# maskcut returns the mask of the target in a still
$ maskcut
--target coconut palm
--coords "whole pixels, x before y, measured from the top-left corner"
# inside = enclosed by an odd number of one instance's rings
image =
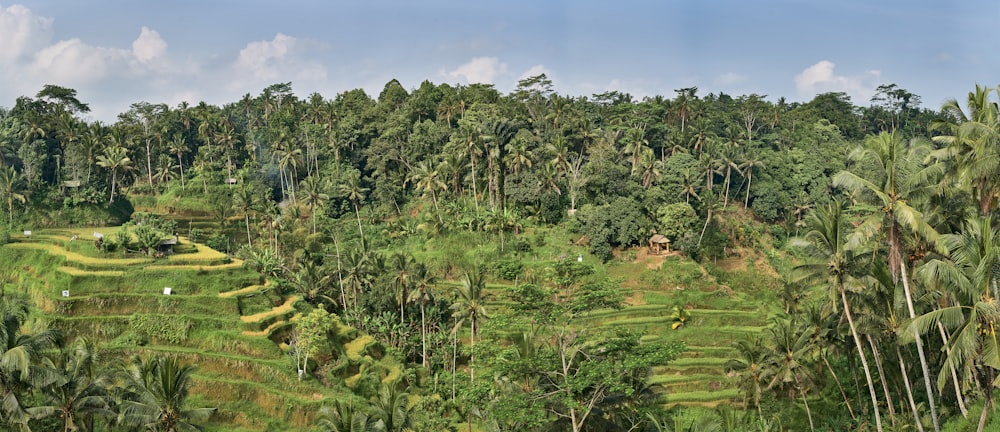
[[[768,389],[782,389],[786,391],[790,401],[798,394],[802,399],[809,419],[810,429],[814,431],[813,422],[806,394],[815,377],[809,363],[815,349],[811,339],[811,333],[805,330],[803,325],[793,319],[779,319],[773,319],[766,331],[768,336],[768,348],[765,355],[765,367],[762,374],[767,384]]]
[[[740,167],[742,171],[747,177],[747,190],[744,204],[744,208],[748,207],[750,193],[750,189],[752,182],[752,173],[755,168],[765,168],[764,164],[756,152],[748,152],[744,157]]]
[[[321,431],[328,432],[379,432],[377,425],[364,409],[360,407],[355,407],[353,401],[349,402],[335,401],[333,407],[325,406],[320,408],[317,424]]]
[[[931,149],[927,142],[916,140],[906,143],[894,130],[867,137],[863,144],[849,154],[849,160],[854,163],[854,169],[866,175],[860,175],[849,170],[838,172],[833,179],[833,185],[859,194],[868,206],[869,216],[859,229],[861,236],[881,235],[885,240],[889,268],[894,282],[902,281],[907,308],[911,320],[917,316],[914,306],[903,239],[907,233],[933,244],[939,235],[927,222],[922,212],[913,206],[931,192],[936,179],[943,171],[941,164],[924,164]],[[940,430],[930,373],[920,334],[914,333],[935,432]]]
[[[179,170],[180,170],[180,176],[182,184],[182,190],[185,190],[185,181],[182,156],[190,151],[181,134],[178,133],[173,136],[172,140],[168,144],[168,151],[177,157]]]
[[[11,166],[0,166],[0,192],[6,201],[9,215],[9,223],[13,224],[13,204],[15,200],[21,203],[26,203],[26,197],[21,192],[21,178],[18,172]]]
[[[420,305],[421,317],[422,358],[422,363],[424,367],[429,367],[427,356],[427,324],[426,320],[425,307],[427,303],[433,300],[430,290],[431,286],[436,283],[436,277],[429,270],[425,264],[419,262],[414,264],[412,275],[413,287],[409,297],[409,301],[415,301]]]
[[[33,388],[42,388],[55,382],[57,377],[54,371],[42,366],[45,351],[55,346],[59,336],[52,330],[46,330],[29,333],[25,332],[24,326],[28,317],[28,303],[22,299],[4,293],[0,313],[2,317],[0,323],[0,385],[0,421],[12,426],[25,427],[32,416],[25,409],[22,401],[28,391]]]
[[[456,299],[450,308],[455,311],[457,319],[455,326],[455,331],[463,326],[467,320],[470,325],[470,349],[473,353],[470,359],[470,376],[473,381],[475,377],[474,368],[475,339],[479,328],[478,325],[481,320],[489,317],[485,308],[486,295],[485,291],[486,275],[481,271],[466,271],[459,286],[455,287]]]
[[[324,192],[326,188],[326,184],[320,181],[315,177],[309,176],[300,183],[300,192],[303,199],[310,209],[310,216],[312,223],[312,233],[316,234],[316,220],[317,208],[321,208],[331,198],[328,194]]]
[[[137,427],[148,430],[170,432],[199,430],[194,422],[205,420],[215,412],[215,408],[187,408],[187,399],[194,367],[190,365],[181,365],[177,359],[172,357],[160,357],[150,361],[136,358],[126,370],[131,397],[123,402],[119,420],[128,427]]]
[[[402,432],[412,425],[412,419],[410,416],[410,407],[408,401],[409,394],[399,389],[395,383],[391,384],[384,384],[379,392],[379,394],[372,405],[372,413],[371,418],[375,420],[377,430],[384,432]]]
[[[400,310],[400,324],[405,326],[405,304],[409,298],[408,292],[413,282],[412,278],[413,267],[415,263],[413,257],[409,255],[401,253],[397,253],[392,256],[391,260],[392,282],[396,289],[397,298],[399,302]]]
[[[107,391],[111,383],[109,376],[99,372],[96,348],[92,342],[86,339],[79,339],[70,347],[59,354],[55,370],[57,374],[55,382],[41,389],[47,404],[29,408],[28,411],[36,418],[54,415],[62,420],[65,432],[80,430],[78,422],[83,421],[85,430],[93,430],[85,424],[92,420],[92,415],[111,415]]]
[[[932,140],[946,146],[936,151],[932,155],[941,160],[952,160],[954,164],[950,174],[970,186],[977,199],[981,214],[985,217],[995,206],[995,198],[1000,190],[1000,130],[1000,104],[989,99],[993,89],[1000,96],[1000,87],[992,89],[977,85],[974,91],[969,93],[967,99],[967,112],[962,109],[957,100],[952,99],[945,102],[941,110],[947,117],[956,120],[937,120],[931,123],[930,130],[944,132]]]
[[[361,185],[360,173],[356,171],[352,171],[348,176],[346,182],[338,185],[340,193],[350,200],[355,210],[361,241],[362,249],[365,248],[364,232],[363,231],[360,216],[359,207],[360,203],[364,201],[365,195],[369,190]]]
[[[804,251],[811,261],[798,266],[794,269],[798,274],[798,282],[824,283],[839,296],[865,375],[875,416],[877,429],[881,432],[882,426],[878,403],[872,376],[846,293],[849,286],[854,285],[859,269],[859,254],[847,247],[848,235],[848,221],[844,213],[844,204],[838,199],[810,213],[806,220],[809,230],[804,238],[794,240],[789,244]]]
[[[254,211],[260,200],[255,189],[248,182],[244,182],[233,192],[232,199],[232,207],[244,215],[248,246],[252,246],[252,238],[250,230],[250,221],[249,219],[250,213]]]
[[[942,281],[947,288],[954,304],[927,313],[913,320],[900,335],[907,338],[912,334],[926,334],[939,322],[952,331],[952,336],[948,342],[947,357],[944,368],[939,375],[938,386],[943,389],[947,376],[947,368],[952,365],[960,369],[966,381],[975,380],[976,371],[985,372],[985,381],[982,385],[986,392],[986,399],[978,430],[982,432],[987,414],[993,404],[993,389],[996,372],[1000,367],[1000,337],[997,333],[1000,320],[1000,309],[997,304],[1000,275],[997,271],[1000,266],[1000,230],[993,226],[992,218],[986,217],[968,220],[962,233],[943,236],[941,241],[948,249],[950,260],[931,260],[922,270],[929,279]]]
[[[103,149],[103,153],[97,156],[97,165],[111,171],[112,176],[111,189],[109,203],[113,203],[118,181],[118,172],[129,170],[133,168],[133,162],[128,155],[126,149],[119,145],[111,145]]]
[[[752,394],[753,404],[757,409],[760,420],[763,421],[763,415],[760,403],[764,378],[763,372],[766,352],[763,341],[759,336],[747,341],[737,341],[735,347],[739,357],[726,362],[725,369],[728,373],[735,373],[737,377],[737,384],[744,395],[744,408],[749,405],[749,399]]]

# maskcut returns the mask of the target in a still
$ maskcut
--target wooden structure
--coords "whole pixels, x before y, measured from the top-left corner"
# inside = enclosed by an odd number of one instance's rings
[[[658,255],[663,253],[670,252],[670,240],[664,236],[659,234],[654,234],[649,240],[649,253],[652,254]]]

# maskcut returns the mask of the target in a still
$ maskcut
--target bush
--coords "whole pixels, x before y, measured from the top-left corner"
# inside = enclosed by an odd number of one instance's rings
[[[503,260],[492,263],[490,271],[493,276],[506,280],[513,281],[522,274],[523,268],[523,264],[517,260]]]
[[[205,240],[205,244],[211,248],[219,251],[229,253],[229,246],[230,242],[228,237],[224,233],[218,232],[209,237]]]
[[[0,231],[0,245],[4,245],[10,242],[10,233],[7,231]]]

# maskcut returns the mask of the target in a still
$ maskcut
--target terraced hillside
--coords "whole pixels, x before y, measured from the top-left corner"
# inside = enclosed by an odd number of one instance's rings
[[[28,237],[15,236],[13,243],[0,248],[0,261],[10,264],[19,285],[25,287],[45,317],[68,338],[87,337],[100,342],[105,353],[119,357],[157,353],[173,355],[197,366],[192,405],[219,407],[208,428],[216,430],[278,430],[301,429],[311,424],[318,407],[334,398],[337,393],[313,380],[298,381],[292,362],[280,347],[290,323],[306,309],[298,296],[280,296],[256,273],[243,269],[241,263],[202,245],[182,241],[181,252],[162,259],[96,253],[93,242],[71,239],[75,232],[47,230]],[[363,362],[371,337],[359,336],[352,344],[354,358],[343,361]],[[171,287],[170,295],[164,295],[164,287]],[[104,229],[106,236],[114,230]]]

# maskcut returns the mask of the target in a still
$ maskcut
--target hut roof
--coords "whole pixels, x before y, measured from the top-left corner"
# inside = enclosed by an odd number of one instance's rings
[[[653,243],[663,244],[664,243],[670,243],[670,240],[664,236],[659,234],[655,234],[650,238],[650,242]]]

